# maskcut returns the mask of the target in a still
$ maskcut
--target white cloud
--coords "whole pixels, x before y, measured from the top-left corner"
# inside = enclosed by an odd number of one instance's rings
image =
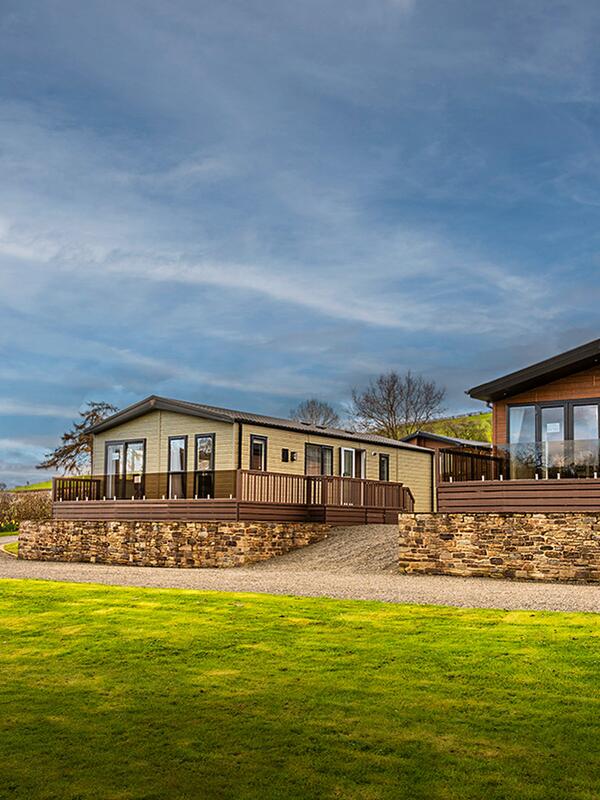
[[[59,406],[24,402],[20,400],[0,399],[0,415],[9,416],[50,417],[64,419],[69,419],[75,417],[78,412],[76,408]]]

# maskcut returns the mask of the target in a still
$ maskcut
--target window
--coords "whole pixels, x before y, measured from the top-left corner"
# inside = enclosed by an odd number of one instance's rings
[[[537,474],[543,477],[590,477],[599,471],[600,401],[596,399],[548,402],[519,406],[508,406],[508,434],[510,458],[510,474],[512,478],[530,478]]]
[[[305,475],[333,475],[333,447],[314,444],[305,444]]]
[[[599,439],[599,409],[598,404],[579,404],[573,406],[573,439],[579,441],[592,441]]]
[[[509,407],[510,472],[511,478],[531,478],[535,474],[538,464],[538,456],[536,442],[536,409],[535,405]]]
[[[379,481],[390,481],[390,459],[389,455],[383,454],[379,454]]]
[[[168,492],[170,498],[186,498],[186,492],[187,449],[187,436],[174,436],[169,438],[168,471]]]
[[[536,427],[535,423],[536,415],[536,410],[534,405],[526,406],[511,407],[509,415],[509,440],[511,444],[523,444],[534,443],[536,440]]]
[[[250,438],[250,470],[266,471],[267,465],[267,437],[251,435]]]
[[[195,438],[195,496],[202,498],[214,498],[214,474],[215,452],[215,434],[211,433],[209,434],[197,434]]]
[[[598,404],[575,404],[573,408],[573,451],[571,460],[575,477],[592,477],[600,471],[599,417],[599,409]]]
[[[282,448],[281,455],[281,461],[286,463],[289,462],[290,458],[290,452],[288,448]]]

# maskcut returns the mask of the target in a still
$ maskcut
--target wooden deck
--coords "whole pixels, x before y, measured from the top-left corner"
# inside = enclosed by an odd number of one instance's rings
[[[107,481],[104,477],[55,479],[53,491],[53,518],[64,520],[91,520],[114,521],[127,520],[172,521],[229,521],[320,522],[343,525],[373,523],[395,523],[399,513],[414,510],[414,499],[409,489],[399,483],[374,481],[326,476],[310,476],[238,470],[234,480],[219,481],[217,475],[210,485],[214,487],[225,485],[230,493],[228,497],[169,498],[164,496],[146,496],[148,490],[154,495],[168,485],[163,476],[149,475],[133,487],[135,491],[126,500],[103,496]]]
[[[600,512],[600,479],[570,479],[490,481],[468,481],[439,484],[437,493],[439,513],[490,513],[513,512],[533,513],[554,512]]]

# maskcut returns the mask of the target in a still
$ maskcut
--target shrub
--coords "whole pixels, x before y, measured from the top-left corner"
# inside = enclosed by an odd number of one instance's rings
[[[21,522],[27,520],[42,520],[51,518],[51,493],[46,491],[23,493],[15,493],[0,491],[0,532],[17,531]]]

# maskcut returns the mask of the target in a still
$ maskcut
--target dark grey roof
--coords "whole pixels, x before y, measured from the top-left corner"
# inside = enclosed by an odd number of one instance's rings
[[[440,434],[420,430],[407,436],[403,437],[402,441],[407,442],[417,437],[428,438],[445,443],[461,446],[484,448],[491,449],[493,443],[482,441],[462,439],[455,437],[451,437]]]
[[[154,410],[163,410],[227,422],[238,422],[338,438],[355,441],[430,452],[426,449],[421,447],[367,432],[356,432],[346,429],[333,428],[286,419],[178,400],[153,395],[120,411],[88,429],[88,433],[97,434]]]
[[[600,339],[597,339],[534,364],[526,368],[513,372],[494,380],[469,389],[466,393],[474,398],[489,402],[496,401],[528,390],[553,381],[573,373],[587,369],[600,363]]]

